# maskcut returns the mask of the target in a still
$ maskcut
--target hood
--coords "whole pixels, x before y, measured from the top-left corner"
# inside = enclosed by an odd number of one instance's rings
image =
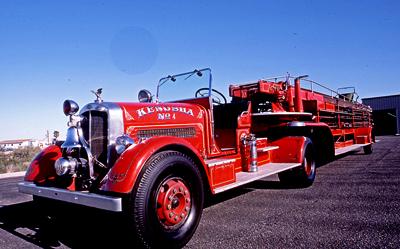
[[[126,133],[130,134],[129,130],[132,125],[136,127],[140,126],[144,127],[151,126],[157,126],[179,125],[203,123],[204,119],[205,108],[197,104],[183,103],[117,103],[120,107],[123,113],[124,124]]]

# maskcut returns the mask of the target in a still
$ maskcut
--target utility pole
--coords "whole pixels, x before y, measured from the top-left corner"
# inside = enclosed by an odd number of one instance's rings
[[[49,132],[49,130],[46,131],[47,145],[51,144],[50,143]]]

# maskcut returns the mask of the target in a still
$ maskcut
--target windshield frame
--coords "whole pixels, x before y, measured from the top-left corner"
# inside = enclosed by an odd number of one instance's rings
[[[199,70],[197,69],[187,72],[173,75],[169,75],[160,79],[157,85],[156,98],[156,102],[159,102],[159,91],[161,86],[170,81],[172,81],[176,80],[176,77],[181,77],[187,75],[188,75],[185,80],[189,78],[190,77],[195,76],[202,77],[197,75],[197,74],[201,73],[205,74],[202,72],[208,72],[209,76],[208,83],[208,95],[202,96],[202,98],[210,97],[211,96],[212,82],[212,73],[210,68],[204,68]],[[190,99],[196,99],[194,98],[196,97],[192,98]]]

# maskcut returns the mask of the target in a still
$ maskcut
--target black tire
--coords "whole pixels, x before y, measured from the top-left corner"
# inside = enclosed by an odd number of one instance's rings
[[[170,248],[181,248],[191,239],[197,227],[201,217],[204,201],[204,193],[202,180],[200,172],[191,158],[179,152],[173,151],[166,151],[155,154],[146,164],[128,201],[128,207],[125,211],[132,225],[140,247],[151,248],[167,247]],[[171,215],[163,216],[165,212]],[[164,200],[160,203],[160,199]]]
[[[292,186],[307,187],[312,185],[315,179],[316,175],[316,169],[315,154],[312,142],[310,139],[306,139],[304,144],[303,157],[303,161],[301,166],[290,170],[279,173],[277,174],[282,184]]]
[[[372,144],[370,144],[363,147],[363,149],[364,153],[366,154],[370,154],[374,151],[373,150]]]

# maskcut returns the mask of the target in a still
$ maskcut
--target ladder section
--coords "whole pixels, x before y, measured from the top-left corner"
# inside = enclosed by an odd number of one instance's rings
[[[236,173],[236,181],[227,185],[215,188],[215,193],[220,193],[233,188],[252,182],[271,175],[290,169],[301,166],[301,163],[268,163],[258,167],[258,171],[256,172],[240,172]]]

